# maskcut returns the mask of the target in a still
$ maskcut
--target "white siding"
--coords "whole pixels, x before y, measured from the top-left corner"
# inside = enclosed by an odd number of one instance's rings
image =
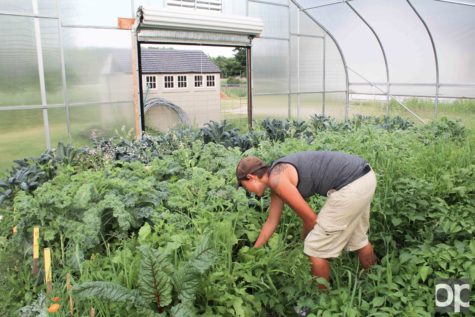
[[[216,73],[212,74],[208,73],[198,74],[188,73],[190,74],[156,74],[157,78],[157,89],[150,89],[147,98],[161,97],[169,101],[182,108],[187,114],[192,124],[197,126],[201,126],[205,123],[211,120],[220,121],[220,74]],[[174,88],[164,88],[164,76],[174,76]],[[178,88],[178,76],[187,75],[187,88]],[[215,87],[207,87],[206,75],[215,75]],[[194,82],[195,75],[202,75],[203,87],[195,87]],[[145,76],[150,76],[150,74],[143,75],[142,81],[145,94]]]

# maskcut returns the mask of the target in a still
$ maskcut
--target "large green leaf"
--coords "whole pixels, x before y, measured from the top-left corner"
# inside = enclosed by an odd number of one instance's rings
[[[198,247],[194,251],[192,256],[192,260],[190,264],[195,268],[202,274],[210,268],[214,263],[217,257],[216,253],[212,248],[210,244],[210,235],[205,235],[202,240]]]
[[[428,266],[422,266],[419,270],[419,274],[422,280],[422,281],[426,281],[427,277],[432,273],[432,268]]]
[[[200,244],[196,247],[190,259],[186,264],[182,265],[178,271],[174,275],[174,284],[180,300],[185,301],[194,301],[196,296],[196,292],[198,288],[201,274],[205,273],[214,263],[216,259],[216,253],[210,244],[210,235],[205,235],[202,239]]]
[[[80,186],[75,195],[73,199],[74,206],[77,208],[86,209],[91,200],[92,196],[92,193],[93,185],[88,183],[81,186]]]
[[[199,279],[200,275],[198,271],[192,267],[187,265],[183,265],[174,275],[174,284],[175,288],[178,293],[178,298],[183,301],[194,301],[196,296],[196,292],[198,288],[199,284]]]
[[[84,298],[95,298],[103,300],[108,300],[116,302],[131,302],[136,303],[139,305],[144,305],[142,300],[137,292],[129,289],[117,284],[110,282],[96,281],[98,282],[87,282],[77,285],[73,286],[73,291],[76,296]]]
[[[384,297],[375,297],[372,301],[373,308],[374,307],[379,307],[383,305],[385,301]]]
[[[192,317],[196,316],[196,313],[193,307],[188,303],[181,303],[179,304],[174,306],[171,310],[171,312],[170,312],[172,317]]]
[[[170,269],[170,263],[167,257],[156,249],[152,249],[148,247],[144,247],[142,251],[142,259],[140,272],[139,287],[141,293],[144,299],[150,302],[154,302],[159,307],[164,307],[168,305],[172,302],[172,288],[171,279],[169,275]]]

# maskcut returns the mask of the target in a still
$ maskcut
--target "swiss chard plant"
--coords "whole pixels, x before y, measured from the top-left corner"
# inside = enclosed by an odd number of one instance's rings
[[[186,316],[191,317],[197,315],[194,306],[202,277],[215,262],[217,255],[213,249],[208,236],[204,236],[191,255],[189,259],[177,267],[173,266],[169,255],[157,249],[147,246],[143,246],[141,251],[142,257],[137,285],[138,289],[130,289],[112,282],[102,281],[96,281],[86,282],[76,285],[73,290],[76,296],[83,298],[91,298],[114,302],[124,302],[135,307],[138,312],[145,315],[151,315],[155,312],[160,313],[164,316]]]

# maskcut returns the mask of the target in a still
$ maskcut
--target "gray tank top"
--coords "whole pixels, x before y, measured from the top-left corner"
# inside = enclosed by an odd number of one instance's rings
[[[368,163],[363,159],[357,156],[347,154],[338,152],[322,151],[306,151],[289,155],[275,161],[270,165],[269,174],[275,166],[280,163],[287,163],[292,165],[296,168],[298,175],[298,183],[297,188],[303,197],[307,198],[315,194],[326,196],[328,191],[332,189],[338,190],[360,177],[363,173],[364,169]]]

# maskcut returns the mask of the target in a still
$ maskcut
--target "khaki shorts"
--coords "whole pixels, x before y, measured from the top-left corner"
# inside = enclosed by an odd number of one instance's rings
[[[366,174],[337,191],[329,192],[327,200],[317,217],[317,222],[315,226],[307,236],[304,242],[304,252],[306,255],[320,258],[334,258],[340,255],[343,249],[350,251],[355,251],[365,246],[369,243],[367,233],[369,226],[369,221],[370,205],[373,198],[376,187],[376,178],[375,173],[371,170]]]

